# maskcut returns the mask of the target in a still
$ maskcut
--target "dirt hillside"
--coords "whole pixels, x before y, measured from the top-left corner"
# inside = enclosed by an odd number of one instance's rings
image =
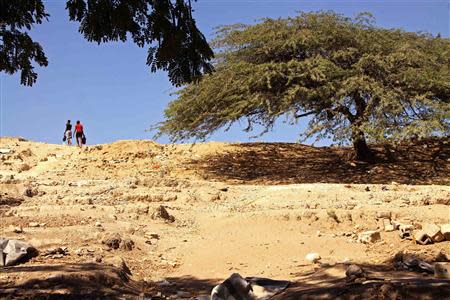
[[[379,160],[372,165],[351,161],[351,149],[334,147],[316,148],[297,144],[273,143],[232,144],[211,142],[199,144],[163,145],[150,141],[124,141],[80,148],[26,141],[19,138],[0,138],[0,237],[27,241],[39,250],[39,255],[20,265],[0,268],[0,297],[6,298],[125,299],[138,297],[152,299],[195,298],[209,293],[212,287],[233,273],[292,281],[291,286],[273,299],[302,299],[333,298],[414,299],[450,296],[450,279],[438,279],[424,271],[398,267],[402,260],[413,257],[429,263],[450,262],[450,240],[421,246],[408,238],[400,238],[398,230],[386,231],[386,218],[392,224],[412,225],[415,233],[429,224],[441,225],[450,223],[450,140],[435,140],[393,147],[381,146],[375,147]],[[348,283],[345,272],[349,264],[358,264],[372,274],[364,282]],[[358,241],[361,233],[372,230],[379,232],[380,238],[366,244]],[[308,261],[305,256],[313,252],[321,256],[316,262]]]

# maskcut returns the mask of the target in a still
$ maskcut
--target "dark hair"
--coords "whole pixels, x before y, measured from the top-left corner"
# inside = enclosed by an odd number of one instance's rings
[[[67,123],[70,123],[72,121],[68,120]]]
[[[77,124],[80,124],[80,121],[78,119]]]

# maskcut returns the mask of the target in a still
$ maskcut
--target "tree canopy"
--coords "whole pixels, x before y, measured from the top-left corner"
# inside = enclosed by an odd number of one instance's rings
[[[255,125],[262,125],[265,132],[271,129],[276,119],[283,116],[293,126],[303,117],[310,116],[307,130],[301,134],[303,138],[314,137],[318,139],[328,137],[340,143],[353,142],[358,159],[367,160],[371,154],[366,141],[397,141],[416,135],[422,137],[449,133],[450,67],[450,39],[423,33],[414,33],[396,29],[377,28],[368,13],[352,18],[329,12],[315,13],[300,13],[297,17],[282,19],[265,19],[255,25],[238,24],[219,28],[213,44],[218,51],[214,73],[206,76],[198,83],[188,85],[177,93],[178,98],[170,103],[165,112],[165,121],[158,124],[159,134],[168,134],[173,141],[192,138],[204,139],[219,128],[229,126],[238,120],[246,120],[248,124],[247,130],[252,130]]]
[[[176,86],[195,81],[204,73],[212,72],[210,61],[213,57],[213,52],[202,34],[198,29],[192,14],[191,1],[177,0],[67,0],[66,7],[71,21],[76,21],[80,23],[79,31],[88,41],[100,43],[115,41],[126,41],[129,37],[140,47],[148,46],[147,64],[152,72],[160,69],[168,72],[169,80]],[[27,31],[31,29],[33,25],[41,23],[49,17],[41,0],[0,0],[0,70],[10,74],[21,72],[21,84],[31,86],[37,81],[37,74],[34,70],[33,63],[46,67],[48,63],[42,47],[39,43],[32,40]]]

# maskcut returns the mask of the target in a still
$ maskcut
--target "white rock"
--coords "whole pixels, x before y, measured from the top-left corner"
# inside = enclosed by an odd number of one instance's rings
[[[318,262],[321,258],[321,256],[317,253],[308,253],[305,257],[305,259],[313,263],[314,263]]]
[[[369,243],[373,243],[382,239],[381,238],[380,232],[376,231],[367,231],[360,233],[358,236],[358,242],[367,244]]]

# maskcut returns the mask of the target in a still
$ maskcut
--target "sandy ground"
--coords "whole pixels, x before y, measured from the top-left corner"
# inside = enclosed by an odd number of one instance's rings
[[[386,278],[406,280],[400,289],[393,281],[367,284],[365,291],[374,297],[408,299],[411,295],[432,297],[430,289],[408,290],[413,288],[438,286],[441,294],[436,297],[450,296],[450,280],[433,280],[432,275],[393,270],[392,261],[399,252],[415,256],[430,262],[447,261],[450,254],[450,241],[423,246],[399,237],[399,231],[386,232],[381,219],[376,215],[382,212],[390,213],[393,220],[419,228],[427,223],[441,224],[450,223],[450,158],[448,141],[387,150],[385,157],[376,164],[370,165],[351,162],[348,148],[315,148],[294,144],[237,144],[211,143],[192,145],[162,145],[149,141],[122,141],[111,144],[80,148],[31,142],[15,138],[1,138],[0,148],[12,150],[7,154],[0,154],[0,215],[1,221],[0,236],[28,241],[39,250],[40,255],[19,266],[0,269],[0,296],[14,298],[40,295],[78,299],[91,297],[122,298],[139,296],[157,299],[182,297],[176,292],[187,291],[192,298],[210,292],[211,287],[235,272],[243,275],[289,280],[294,284],[278,299],[317,298],[355,293],[363,296],[364,286],[353,286],[350,290],[344,281],[346,264],[356,263]],[[357,243],[358,234],[367,230],[380,230],[382,240],[369,244]],[[122,240],[131,240],[133,245],[127,248],[113,249],[103,242],[114,234],[118,234]],[[64,255],[44,255],[47,249],[68,247]],[[319,253],[322,259],[317,263],[308,262],[304,257],[311,252]],[[166,220],[156,214],[162,205],[175,220]],[[131,272],[124,275],[124,262]],[[370,288],[378,291],[375,297]],[[22,227],[22,233],[13,231]]]

